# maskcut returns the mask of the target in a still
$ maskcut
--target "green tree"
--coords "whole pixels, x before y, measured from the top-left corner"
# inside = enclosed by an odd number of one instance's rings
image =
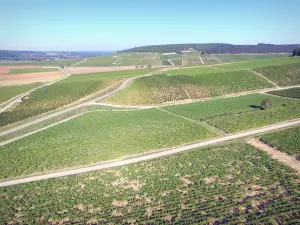
[[[273,105],[273,103],[272,99],[268,98],[263,100],[262,99],[261,105],[263,109],[265,109]]]
[[[293,52],[293,56],[300,56],[300,47],[297,47]]]

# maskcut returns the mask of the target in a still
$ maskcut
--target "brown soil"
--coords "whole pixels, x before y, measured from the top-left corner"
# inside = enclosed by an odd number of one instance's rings
[[[1,86],[20,85],[33,83],[42,82],[50,82],[59,79],[66,75],[62,72],[60,71],[57,71],[53,72],[47,72],[35,73],[19,74],[1,75],[0,73],[0,84]]]
[[[289,156],[289,155],[283,152],[277,150],[265,144],[259,140],[257,139],[252,139],[248,141],[248,143],[255,147],[268,153],[271,157],[272,158],[279,161],[292,168],[296,170],[299,175],[300,173],[300,162],[296,160],[293,156]]]

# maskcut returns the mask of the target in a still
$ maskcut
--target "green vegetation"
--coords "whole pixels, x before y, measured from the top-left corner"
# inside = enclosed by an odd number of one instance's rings
[[[155,69],[143,69],[145,70],[122,71],[99,73],[73,75],[61,81],[46,87],[47,91],[43,93],[43,89],[39,89],[31,93],[25,100],[10,111],[6,111],[0,114],[0,126],[3,126],[22,120],[47,112],[64,106],[95,93],[100,92],[112,85],[116,84],[122,78],[137,76],[153,71]]]
[[[18,86],[6,86],[0,87],[0,103],[4,102],[18,95],[23,93],[40,85],[39,83],[35,83],[35,84],[24,85]]]
[[[220,65],[216,66],[216,67],[221,69],[233,71],[236,70],[241,70],[257,68],[269,66],[282,65],[293,63],[300,62],[300,58],[287,57],[285,58],[278,58],[262,60],[256,60],[244,62],[237,62],[229,64]]]
[[[80,67],[84,67],[101,66],[113,66],[113,64],[111,64],[117,60],[113,55],[105,55],[103,56],[90,57],[84,62],[77,65]]]
[[[262,78],[248,71],[238,71],[236,72],[232,72],[212,74],[205,74],[197,76],[187,75],[175,75],[171,76],[163,75],[157,75],[136,79],[130,86],[107,99],[108,102],[131,105],[148,104],[154,104],[187,99],[198,99],[224,95],[228,94],[272,87],[272,85]],[[191,68],[192,73],[196,71]],[[175,70],[173,71],[177,72],[179,71]]]
[[[232,54],[230,54],[226,55],[215,55],[224,62],[235,62],[244,61],[261,60],[277,58],[287,57],[289,55],[285,54],[253,54],[255,55],[249,54],[236,54],[238,55]]]
[[[246,112],[261,110],[260,107],[261,101],[267,97],[261,94],[252,94],[250,95],[221,99],[212,100],[201,102],[192,103],[179,105],[169,106],[163,107],[163,109],[176,114],[192,119],[199,120],[203,120],[221,117],[226,116],[233,115]],[[277,97],[271,97],[274,105],[278,105],[286,103],[286,99],[281,98]]]
[[[214,126],[227,132],[235,132],[265,126],[271,124],[282,122],[288,120],[295,119],[300,117],[300,102],[297,100],[286,100],[285,104],[274,104],[270,107],[264,110],[259,110],[232,115],[224,116],[207,120],[209,124]]]
[[[82,61],[82,59],[63,59],[61,60],[53,60],[35,61],[5,61],[1,62],[0,60],[0,65],[29,65],[46,66],[61,66],[59,65],[69,66],[78,62]]]
[[[24,68],[20,69],[11,69],[9,73],[7,74],[18,74],[33,73],[48,72],[58,71],[58,69],[56,68]]]
[[[0,168],[0,179],[31,174],[37,172],[42,172],[76,166],[84,165],[147,152],[153,150],[189,143],[194,141],[216,136],[215,134],[198,124],[169,114],[156,109],[120,112],[115,111],[103,112],[91,112],[46,130],[0,147],[0,155],[1,159]]]
[[[94,224],[98,223],[107,224],[161,224],[165,223],[180,224],[220,224],[224,223],[233,224],[298,224],[300,211],[299,202],[299,179],[293,170],[276,161],[271,159],[263,152],[259,151],[248,145],[241,143],[201,149],[121,167],[113,169],[56,179],[52,179],[9,187],[0,189],[0,204],[1,224],[17,223],[30,224],[40,223],[45,224],[51,223],[56,224],[68,223],[77,224]]]
[[[282,90],[269,92],[270,94],[286,97],[299,99],[300,97],[300,88],[292,88],[290,89]]]
[[[300,62],[297,63],[296,63],[285,65],[275,66],[265,67],[257,69],[253,69],[257,72],[261,74],[275,83],[280,86],[287,86],[296,85],[300,84]]]
[[[293,56],[300,56],[300,47],[297,47],[293,52]]]
[[[220,71],[210,67],[194,67],[196,68],[191,68],[175,69],[171,69],[167,71],[166,75],[188,75],[193,76],[205,74],[214,73],[220,72]]]
[[[296,128],[292,128],[267,134],[260,136],[260,139],[265,143],[279,150],[287,153],[291,155],[295,155],[300,154],[300,127],[294,127]]]

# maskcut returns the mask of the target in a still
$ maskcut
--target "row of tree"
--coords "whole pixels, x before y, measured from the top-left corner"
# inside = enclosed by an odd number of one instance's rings
[[[210,43],[208,44],[180,44],[158,45],[144,46],[128,49],[127,49],[120,52],[159,52],[163,53],[168,52],[175,52],[179,53],[183,50],[193,49],[197,51],[201,52],[205,54],[242,54],[244,53],[248,54],[271,53],[290,53],[298,46],[294,44],[284,45],[280,45],[266,44],[260,43],[256,45],[236,45],[220,43]]]

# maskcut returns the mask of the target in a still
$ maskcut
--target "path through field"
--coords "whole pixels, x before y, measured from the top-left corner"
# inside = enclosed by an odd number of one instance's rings
[[[247,143],[255,147],[268,153],[271,157],[272,158],[281,162],[290,167],[294,169],[300,174],[300,161],[296,160],[295,157],[291,156],[290,156],[284,152],[282,152],[271,147],[257,139],[254,139],[254,138],[250,140]]]
[[[170,58],[168,61],[172,66],[176,66],[175,65],[171,60]]]
[[[247,70],[255,74],[256,74],[256,75],[261,77],[276,87],[279,88],[279,86],[275,83],[264,76],[262,75],[264,74],[262,74],[250,69]]]
[[[204,63],[200,55],[199,54],[199,58],[202,64],[204,65]]]
[[[83,60],[69,66],[74,66],[82,63],[88,60],[86,59]]]
[[[278,124],[275,124],[261,128],[247,131],[213,139],[212,139],[198,143],[170,149],[167,150],[133,158],[118,161],[110,162],[104,164],[91,166],[82,168],[74,169],[58,172],[51,173],[42,175],[38,175],[19,179],[0,182],[0,187],[3,187],[20,184],[49,179],[84,173],[94,171],[126,165],[148,160],[162,157],[201,147],[212,145],[228,141],[253,135],[255,135],[271,131],[283,128],[294,126],[300,124],[300,120],[296,120],[294,121],[290,121]]]

